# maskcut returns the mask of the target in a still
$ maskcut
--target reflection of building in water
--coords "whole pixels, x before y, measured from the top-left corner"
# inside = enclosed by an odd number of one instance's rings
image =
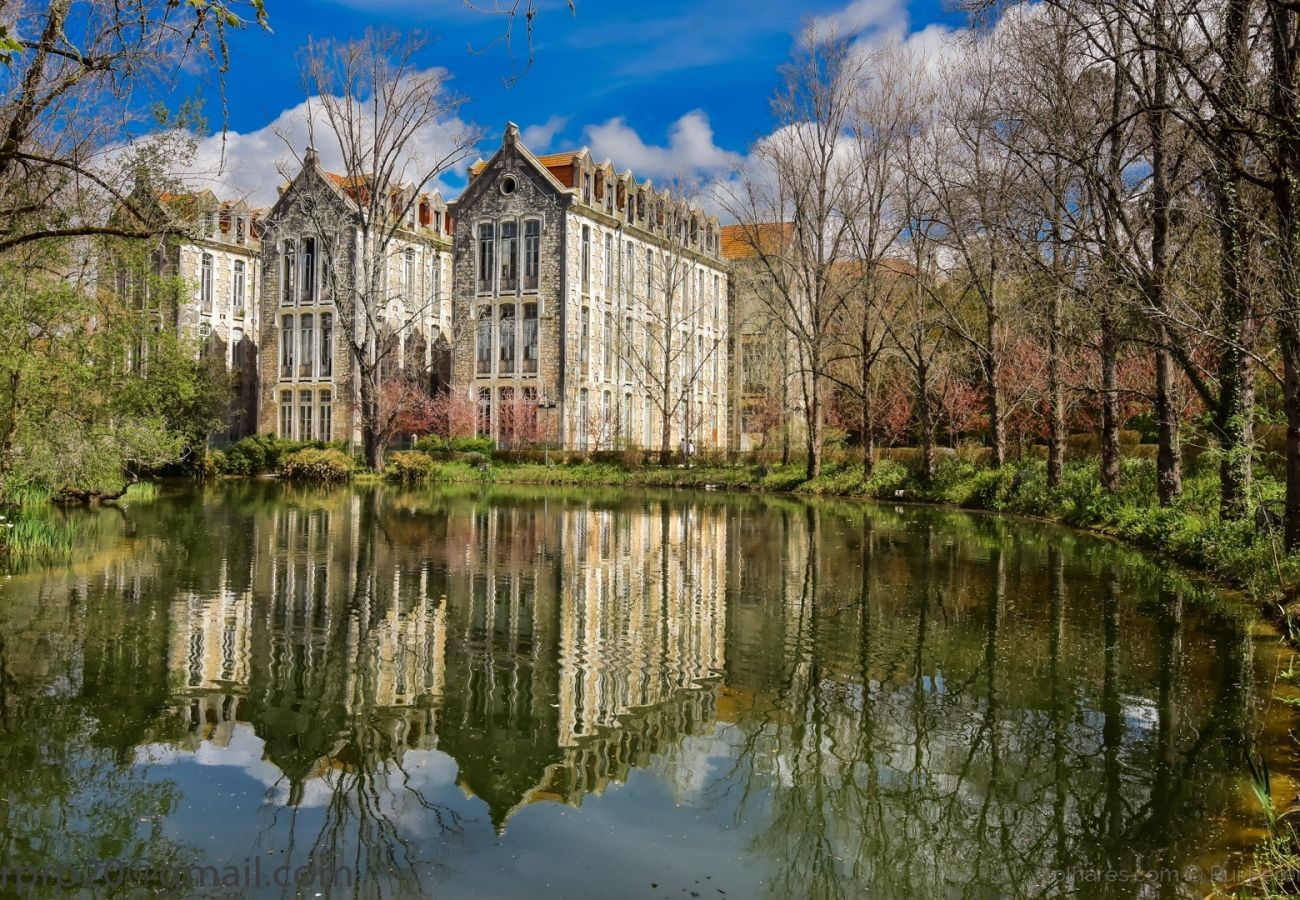
[[[440,747],[457,758],[462,786],[485,800],[498,827],[523,803],[547,798],[577,803],[583,794],[626,776],[627,769],[711,715],[711,694],[698,688],[700,680],[716,675],[722,666],[725,625],[723,521],[706,511],[608,509],[534,504],[454,509],[449,524],[449,614],[453,638],[448,655],[448,683],[458,687],[447,695],[440,723]]]
[[[399,756],[405,749],[435,745],[434,710],[442,690],[445,647],[445,602],[433,584],[430,563],[376,538],[360,520],[365,513],[356,495],[339,494],[278,508],[254,520],[254,551],[246,589],[238,594],[227,587],[224,575],[220,589],[210,597],[183,596],[174,603],[171,670],[191,698],[186,708],[196,740],[228,741],[232,721],[252,721],[266,744],[266,752],[293,781],[319,773],[344,757],[358,763]]]
[[[378,497],[339,492],[299,497],[254,518],[247,571],[222,572],[211,595],[180,594],[171,607],[170,669],[185,698],[179,710],[191,725],[189,744],[229,745],[236,721],[250,724],[264,743],[265,758],[285,774],[292,803],[313,779],[399,760],[408,749],[440,749],[456,759],[461,787],[485,801],[498,827],[520,806],[541,800],[577,803],[713,720],[725,635],[725,519],[721,513],[696,506],[603,508],[523,502],[488,507],[464,500],[437,514],[378,502]]]

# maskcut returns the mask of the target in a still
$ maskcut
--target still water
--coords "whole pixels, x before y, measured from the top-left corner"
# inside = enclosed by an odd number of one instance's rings
[[[0,861],[12,882],[21,867],[77,867],[93,896],[147,894],[184,870],[184,895],[252,896],[798,898],[1202,897],[1261,832],[1245,758],[1267,759],[1277,793],[1291,791],[1290,717],[1274,683],[1290,656],[1247,607],[1113,544],[1041,525],[936,510],[683,493],[354,489],[318,490],[246,482],[203,489],[168,487],[156,501],[79,515],[85,533],[71,563],[29,568],[0,582]],[[116,866],[136,865],[138,884]]]

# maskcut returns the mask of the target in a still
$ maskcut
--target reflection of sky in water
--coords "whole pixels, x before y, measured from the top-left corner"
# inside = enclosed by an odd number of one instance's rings
[[[718,723],[710,734],[686,737],[668,760],[662,758],[597,794],[588,794],[577,808],[543,800],[526,805],[512,816],[503,835],[495,833],[485,804],[456,784],[456,761],[440,751],[407,751],[402,762],[406,775],[391,770],[382,788],[401,836],[414,847],[415,870],[425,872],[423,888],[442,898],[519,897],[522,884],[536,897],[612,896],[629,892],[644,896],[747,897],[762,895],[767,872],[747,850],[755,828],[734,822],[735,803],[720,780],[743,737],[734,726]],[[333,774],[308,780],[297,810],[286,806],[287,786],[276,767],[262,757],[263,742],[243,723],[235,725],[226,747],[205,740],[193,751],[155,743],[138,748],[136,762],[152,780],[169,781],[179,788],[184,799],[162,823],[168,837],[193,849],[205,864],[242,866],[256,854],[267,858],[263,871],[283,863],[282,849],[312,839],[324,822],[324,808],[333,796]],[[460,815],[460,831],[442,831],[411,791],[418,791],[425,801]]]

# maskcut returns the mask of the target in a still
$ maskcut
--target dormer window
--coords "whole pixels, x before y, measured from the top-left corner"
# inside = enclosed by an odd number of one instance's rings
[[[592,201],[592,177],[591,173],[584,173],[583,178],[584,189],[583,194],[584,198],[584,202],[590,205]]]

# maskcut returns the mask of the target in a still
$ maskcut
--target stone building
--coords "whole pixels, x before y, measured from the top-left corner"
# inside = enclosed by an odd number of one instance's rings
[[[350,300],[358,295],[359,195],[366,189],[363,181],[324,171],[314,150],[307,150],[301,169],[263,219],[261,399],[258,431],[292,439],[361,441],[358,372],[344,329],[378,329],[384,345],[381,366],[425,378],[430,389],[446,383],[450,354],[451,219],[439,194],[420,194],[408,205],[409,193],[394,192],[393,208],[408,211],[387,247],[386,262],[379,275],[381,299],[366,293],[364,303]]]
[[[223,370],[233,375],[228,438],[237,438],[256,432],[257,385],[257,349],[260,344],[258,310],[260,270],[259,211],[238,200],[222,200],[208,190],[188,193],[154,192],[141,185],[134,196],[133,207],[158,221],[158,234],[147,256],[138,260],[115,259],[112,275],[116,295],[157,312],[160,326],[174,328],[179,334],[197,339],[202,355],[214,357]],[[128,366],[147,366],[148,347],[141,345],[134,350]],[[179,288],[161,285],[161,280],[179,280]]]
[[[476,403],[478,432],[507,447],[526,439],[579,450],[634,446],[660,448],[664,422],[668,420],[668,448],[723,449],[726,445],[727,266],[721,255],[719,222],[672,195],[592,157],[588,149],[536,156],[523,145],[517,127],[510,123],[497,153],[471,167],[469,184],[454,206],[455,323],[463,339],[453,346],[452,384]]]

